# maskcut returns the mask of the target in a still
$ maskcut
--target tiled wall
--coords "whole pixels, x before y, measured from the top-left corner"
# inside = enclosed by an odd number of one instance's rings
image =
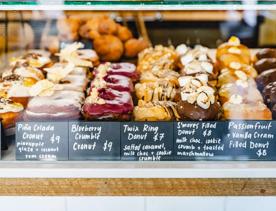
[[[276,211],[276,197],[0,197],[0,211],[76,211],[261,211]]]

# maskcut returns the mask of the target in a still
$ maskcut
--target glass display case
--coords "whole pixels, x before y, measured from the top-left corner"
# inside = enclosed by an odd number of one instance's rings
[[[1,71],[0,94],[1,140],[0,182],[2,186],[0,193],[9,193],[26,195],[233,195],[275,195],[276,157],[276,1],[108,1],[0,1],[0,65]]]

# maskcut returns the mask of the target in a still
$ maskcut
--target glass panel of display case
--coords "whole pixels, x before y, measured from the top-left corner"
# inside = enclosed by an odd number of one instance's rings
[[[139,11],[68,11],[58,10],[0,11],[0,28],[1,78],[0,87],[3,140],[2,147],[16,147],[17,160],[134,160],[140,161],[221,160],[276,160],[275,140],[276,114],[275,88],[276,74],[276,15],[274,10],[251,10]],[[70,4],[80,4],[88,2],[64,2]]]

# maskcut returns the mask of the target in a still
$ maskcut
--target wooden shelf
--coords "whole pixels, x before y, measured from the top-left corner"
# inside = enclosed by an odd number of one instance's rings
[[[0,195],[7,196],[79,196],[269,196],[276,195],[276,179],[186,179],[173,178],[167,179],[157,178],[153,179],[141,178],[120,178],[84,178],[64,179],[58,178],[44,179],[16,178],[10,179],[6,178],[4,179],[0,179]]]

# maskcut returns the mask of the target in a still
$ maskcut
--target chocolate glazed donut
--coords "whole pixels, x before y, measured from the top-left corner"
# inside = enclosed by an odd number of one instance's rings
[[[268,107],[270,107],[271,110],[273,115],[273,119],[276,119],[276,82],[273,82],[269,84],[264,88],[263,92],[264,100]]]
[[[208,109],[204,109],[194,104],[191,104],[186,101],[179,101],[178,103],[177,110],[182,119],[197,120],[216,120],[219,112],[219,104],[217,103],[212,104]]]
[[[259,51],[256,55],[257,59],[260,60],[264,58],[276,58],[276,49],[272,49],[266,48],[267,49],[263,49]]]
[[[259,75],[256,79],[257,84],[258,88],[258,89],[262,91],[269,83],[274,82],[276,81],[276,69],[272,69],[265,71]]]
[[[256,69],[259,74],[267,70],[271,69],[276,68],[276,58],[264,58],[258,61],[254,64],[254,68]]]

